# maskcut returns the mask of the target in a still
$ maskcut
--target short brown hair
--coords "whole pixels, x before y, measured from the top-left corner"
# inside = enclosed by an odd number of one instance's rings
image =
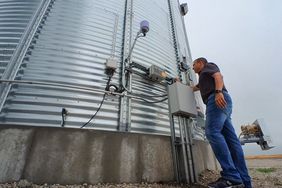
[[[204,63],[204,64],[208,63],[207,59],[203,57],[202,57],[195,59],[194,62],[199,62],[200,61]]]

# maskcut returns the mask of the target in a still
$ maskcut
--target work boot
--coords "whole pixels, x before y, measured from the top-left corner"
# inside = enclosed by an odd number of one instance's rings
[[[227,180],[223,178],[220,178],[216,181],[208,184],[208,188],[243,188],[245,187],[243,183],[234,182]]]

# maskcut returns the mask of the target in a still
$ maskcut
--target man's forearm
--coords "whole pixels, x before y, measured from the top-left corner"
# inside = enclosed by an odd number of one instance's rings
[[[222,89],[224,85],[223,78],[220,72],[218,72],[214,74],[213,75],[215,82],[215,90],[222,90]]]

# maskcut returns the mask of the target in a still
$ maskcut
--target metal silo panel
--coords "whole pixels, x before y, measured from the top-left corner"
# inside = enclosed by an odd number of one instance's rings
[[[56,0],[46,20],[34,41],[33,45],[22,64],[18,73],[16,79],[21,80],[28,80],[67,85],[89,88],[85,90],[65,87],[36,85],[13,85],[3,109],[3,123],[9,123],[45,126],[60,126],[62,108],[66,108],[69,111],[66,119],[66,126],[80,126],[87,122],[97,109],[102,99],[102,95],[88,91],[92,88],[104,90],[107,81],[107,77],[104,73],[106,59],[112,56],[120,60],[122,55],[123,29],[124,0],[116,1],[101,1],[85,0],[81,1],[73,0]],[[116,130],[118,122],[119,101],[119,97],[106,96],[106,99],[100,111],[90,125],[98,129],[109,130]],[[113,78],[111,83],[119,83],[119,73],[117,72]]]
[[[183,17],[180,13],[180,6],[178,1],[170,1],[172,9],[173,16],[175,22],[174,23],[176,34],[177,43],[178,51],[180,57],[179,57],[182,61],[182,57],[185,56],[188,64],[191,68],[192,66],[192,59],[187,37],[185,30],[185,26],[183,22]],[[203,127],[204,125],[204,119],[200,117],[196,118],[198,119],[194,119],[192,126],[193,126],[193,138],[204,140],[205,139],[205,135]],[[204,105],[202,101],[202,99],[199,93],[195,93],[195,98],[197,105],[198,109],[200,109],[203,113],[204,109]],[[190,76],[193,81],[194,86],[196,83],[196,76],[193,70],[190,69]]]
[[[143,19],[150,21],[150,30],[146,37],[138,40],[132,55],[132,60],[147,66],[156,65],[166,70],[171,77],[175,77],[179,74],[177,65],[179,58],[176,54],[175,41],[173,37],[172,22],[175,18],[170,14],[169,1],[165,0],[120,0],[102,1],[84,0],[80,1],[74,0],[52,0],[45,16],[36,33],[23,61],[17,61],[21,63],[15,79],[25,81],[43,82],[49,84],[13,84],[10,90],[0,116],[0,122],[4,124],[12,124],[46,126],[60,126],[62,121],[61,112],[63,107],[69,111],[66,120],[66,127],[81,127],[96,111],[103,97],[101,93],[90,91],[96,89],[104,90],[108,78],[104,73],[106,59],[113,56],[120,62],[125,59],[132,41],[139,29],[139,24]],[[116,96],[107,96],[102,108],[90,125],[98,129],[109,130],[116,130],[119,122],[121,109],[129,108],[126,115],[130,121],[132,132],[141,132],[170,135],[168,104],[167,101],[151,104],[133,98],[126,106],[120,105],[120,98]],[[165,85],[145,80],[133,74],[132,83],[132,92],[147,95],[163,95],[167,93]],[[117,71],[111,83],[119,85],[121,65],[119,63]],[[182,30],[177,36],[181,41],[185,34]],[[160,98],[152,98],[152,100],[160,100]],[[0,18],[5,14],[1,13]],[[42,1],[33,1],[38,3]],[[18,9],[14,7],[13,11]],[[21,1],[21,5],[25,3]],[[1,66],[5,64],[1,62]]]
[[[41,2],[41,0],[12,0],[14,1],[8,0],[1,0],[0,3],[0,77],[1,79],[19,42],[25,30],[29,23],[30,19],[35,12],[38,6]]]
[[[172,35],[171,31],[170,18],[167,0],[144,0],[140,1],[133,1],[133,36],[135,36],[138,30],[140,21],[145,20],[149,21],[150,25],[150,29],[145,38],[140,39],[136,44],[132,56],[133,61],[139,62],[148,67],[151,65],[156,65],[164,69],[166,69],[170,76],[175,77],[177,73],[176,57],[174,52]],[[159,103],[151,104],[133,99],[132,98],[131,129],[134,132],[145,132],[170,135],[168,104],[167,101]],[[157,83],[153,83],[137,76],[133,74],[132,83],[132,92],[141,93],[148,95],[163,95],[167,93],[166,86]],[[160,100],[160,98],[155,98],[156,100]]]

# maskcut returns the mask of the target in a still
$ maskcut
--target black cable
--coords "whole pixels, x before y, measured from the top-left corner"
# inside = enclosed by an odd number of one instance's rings
[[[129,92],[127,93],[135,96],[144,97],[149,97],[156,98],[165,97],[169,94],[157,95],[148,95],[140,93],[135,93],[131,91],[132,92]],[[121,93],[125,91],[123,84],[121,87],[123,88],[120,89],[116,89],[117,92]],[[115,85],[111,85],[109,86],[113,86]],[[117,87],[116,85],[115,87]]]
[[[100,110],[104,102],[106,96],[106,92],[103,96],[103,98],[97,110],[93,116],[87,121],[89,122],[87,122],[83,125],[80,127],[82,128],[86,126],[86,125],[90,123],[91,119],[92,121],[93,119],[97,114]],[[164,101],[168,99],[169,98],[165,98],[161,100],[157,101],[149,101],[142,98],[139,98],[142,100],[147,103],[151,103],[149,104],[155,103],[159,103]]]
[[[81,128],[85,127],[88,123],[90,123],[91,119],[92,121],[93,119],[97,114],[101,108],[103,103],[104,103],[105,98],[106,94],[106,92],[103,96],[103,98],[97,110],[94,114],[88,121],[88,122],[86,122],[83,126],[82,124]]]
[[[147,95],[136,93],[131,92],[130,94],[137,96],[144,97],[150,97],[154,98],[165,97],[167,96],[167,94],[159,95]]]
[[[92,121],[93,119],[97,114],[100,110],[103,104],[107,93],[104,93],[102,100],[97,110],[88,121],[89,122],[87,122],[83,125],[80,127],[82,128],[86,126],[86,125],[90,123],[91,119]],[[108,81],[107,81],[105,90],[109,89],[109,84],[113,75],[110,75]]]
[[[159,103],[164,101],[168,99],[169,98],[165,98],[157,101],[149,101],[145,99],[142,98],[140,99],[147,103]]]
[[[82,128],[84,127],[92,121],[100,110],[103,104],[107,93],[106,92],[103,96],[102,100],[97,110],[87,122],[80,127]],[[141,98],[140,99],[147,103],[159,103],[164,101],[168,99],[167,96],[166,98],[156,101],[149,101],[145,99]],[[109,91],[110,83],[111,79],[113,75],[109,75],[109,78],[106,84],[105,90],[108,91]],[[149,97],[164,97],[168,95],[166,94],[162,95],[152,95]],[[142,95],[148,97],[150,96],[144,95]]]
[[[113,75],[114,74],[110,75],[109,76],[108,81],[107,81],[105,89],[107,91],[109,88],[109,84]]]
[[[65,119],[67,114],[67,110],[64,108],[63,107],[61,112],[62,120],[61,127],[64,127],[65,123]]]

